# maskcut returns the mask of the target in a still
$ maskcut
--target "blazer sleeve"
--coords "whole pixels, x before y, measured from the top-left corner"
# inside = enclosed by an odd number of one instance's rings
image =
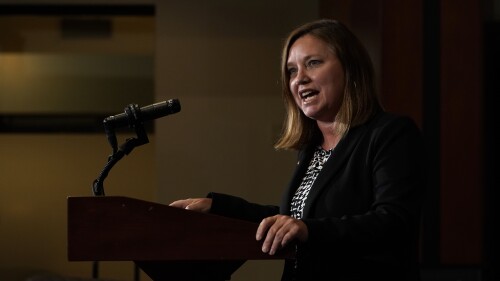
[[[212,202],[211,213],[228,217],[250,221],[260,223],[261,220],[267,217],[279,214],[279,207],[270,205],[262,205],[254,203],[249,202],[239,197],[221,193],[212,192],[207,195],[208,198],[212,198]]]

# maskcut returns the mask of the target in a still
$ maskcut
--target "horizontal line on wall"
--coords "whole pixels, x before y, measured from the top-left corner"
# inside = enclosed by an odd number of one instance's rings
[[[104,15],[127,16],[153,16],[155,13],[155,9],[154,5],[101,5],[95,4],[91,5],[75,4],[71,5],[67,4],[62,5],[52,4],[47,4],[43,5],[39,4],[0,4],[0,16],[11,15],[34,15],[41,16],[45,15],[49,16],[56,15]]]
[[[0,114],[0,132],[3,133],[104,133],[103,119],[110,115],[86,114]],[[147,132],[152,133],[154,130],[154,122],[145,122],[144,126]],[[130,132],[134,134],[134,130],[130,128],[118,128],[115,132],[120,133]]]

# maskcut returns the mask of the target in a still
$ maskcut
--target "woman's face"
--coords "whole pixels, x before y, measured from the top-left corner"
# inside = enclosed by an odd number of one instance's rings
[[[296,103],[306,116],[315,120],[325,122],[333,122],[338,111],[342,103],[345,83],[343,68],[334,51],[323,41],[312,35],[304,35],[295,41],[290,48],[287,63],[287,69],[289,76],[289,86]]]

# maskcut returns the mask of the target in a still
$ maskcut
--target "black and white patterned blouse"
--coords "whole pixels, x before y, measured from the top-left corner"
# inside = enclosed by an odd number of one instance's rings
[[[331,155],[333,149],[331,150],[325,150],[321,147],[317,147],[312,159],[307,170],[299,187],[296,191],[292,199],[290,211],[293,218],[300,219],[302,218],[305,202],[311,189],[316,179],[323,167],[324,163],[328,160]]]

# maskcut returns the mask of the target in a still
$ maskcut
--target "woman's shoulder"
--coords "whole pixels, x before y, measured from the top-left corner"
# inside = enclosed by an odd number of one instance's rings
[[[365,124],[369,127],[375,130],[394,129],[398,128],[405,129],[420,131],[420,130],[416,123],[412,118],[408,116],[384,111],[381,111],[376,114]]]
[[[363,135],[372,141],[384,143],[403,138],[414,141],[422,141],[422,134],[420,129],[414,120],[408,116],[388,112],[380,111],[371,119],[359,128],[364,131]]]

